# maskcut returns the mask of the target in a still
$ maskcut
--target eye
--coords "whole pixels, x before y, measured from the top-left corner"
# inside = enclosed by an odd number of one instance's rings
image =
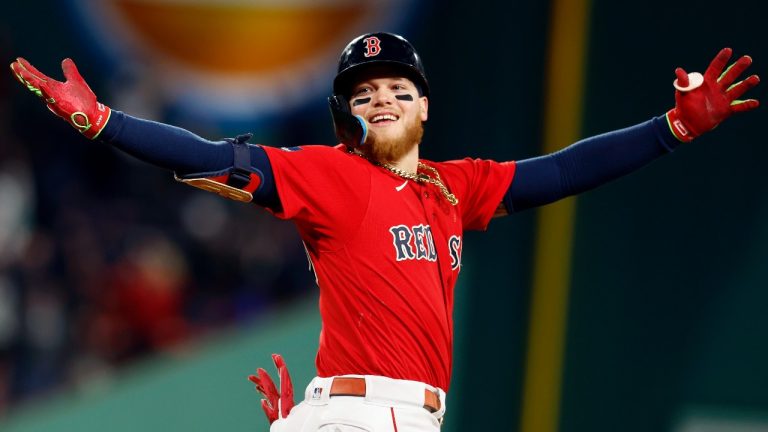
[[[406,86],[404,84],[398,83],[399,84],[394,84],[392,87],[393,90],[408,90]]]
[[[371,91],[370,87],[363,87],[356,89],[353,93],[353,97],[356,96],[366,94],[370,92]]]

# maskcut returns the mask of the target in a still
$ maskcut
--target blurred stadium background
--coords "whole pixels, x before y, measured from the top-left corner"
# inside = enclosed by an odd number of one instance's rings
[[[721,46],[756,59],[751,71],[767,77],[768,41],[762,28],[768,6],[756,0],[736,2],[601,1],[275,0],[10,0],[0,16],[0,51],[7,62],[20,55],[58,79],[60,59],[72,56],[102,102],[127,113],[175,124],[212,139],[252,131],[256,142],[281,146],[335,142],[325,102],[340,49],[357,33],[382,30],[404,33],[423,55],[433,95],[423,154],[433,160],[471,156],[504,160],[531,157],[586,136],[644,121],[672,107],[674,67],[702,71]],[[268,430],[255,392],[245,377],[258,366],[271,367],[270,352],[285,355],[299,394],[311,376],[319,326],[314,283],[300,242],[291,225],[274,220],[260,209],[228,202],[174,182],[170,173],[143,164],[104,145],[85,141],[6,75],[0,82],[0,431]],[[722,124],[719,129],[631,176],[541,212],[531,211],[492,223],[489,234],[466,234],[461,281],[457,287],[455,370],[444,430],[555,431],[768,431],[768,185],[765,107]],[[751,96],[767,100],[763,83]]]

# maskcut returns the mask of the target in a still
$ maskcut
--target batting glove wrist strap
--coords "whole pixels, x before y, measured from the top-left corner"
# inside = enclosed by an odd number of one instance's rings
[[[222,171],[180,175],[174,174],[175,180],[200,189],[240,202],[253,202],[253,194],[264,183],[264,172],[252,166],[250,152],[247,142],[253,135],[248,133],[226,140],[232,144],[234,165]]]
[[[339,141],[351,149],[356,148],[364,144],[367,138],[368,129],[365,121],[362,117],[352,115],[349,103],[343,96],[335,95],[328,98],[329,105],[333,121],[335,133]]]
[[[95,95],[78,71],[74,62],[68,58],[62,61],[62,68],[66,81],[62,82],[53,79],[41,73],[25,59],[19,58],[10,65],[15,78],[44,101],[49,110],[66,121],[86,137],[93,140],[101,133],[108,121],[112,110],[103,104],[99,103]]]
[[[734,83],[752,62],[751,56],[743,56],[725,69],[733,51],[729,48],[724,48],[714,58],[703,75],[699,73],[687,73],[681,68],[675,69],[676,79],[673,84],[675,88],[675,107],[667,112],[666,117],[671,131],[677,139],[683,142],[689,142],[696,137],[713,129],[720,123],[734,113],[751,110],[760,104],[756,99],[738,100],[745,92],[759,83],[759,76],[752,75],[741,81]]]

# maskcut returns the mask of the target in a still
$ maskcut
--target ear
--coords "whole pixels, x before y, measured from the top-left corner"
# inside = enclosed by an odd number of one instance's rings
[[[421,120],[425,122],[428,118],[428,100],[426,96],[423,96],[419,98]]]

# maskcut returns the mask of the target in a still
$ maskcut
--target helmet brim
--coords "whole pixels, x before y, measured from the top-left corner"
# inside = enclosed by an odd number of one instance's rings
[[[374,62],[362,63],[351,66],[339,73],[335,78],[333,84],[333,92],[337,95],[342,95],[349,98],[354,84],[359,80],[367,73],[373,73],[372,71],[378,68],[389,69],[393,75],[402,76],[412,81],[417,87],[421,96],[429,96],[429,87],[426,79],[419,70],[410,64],[394,60],[378,60]]]

